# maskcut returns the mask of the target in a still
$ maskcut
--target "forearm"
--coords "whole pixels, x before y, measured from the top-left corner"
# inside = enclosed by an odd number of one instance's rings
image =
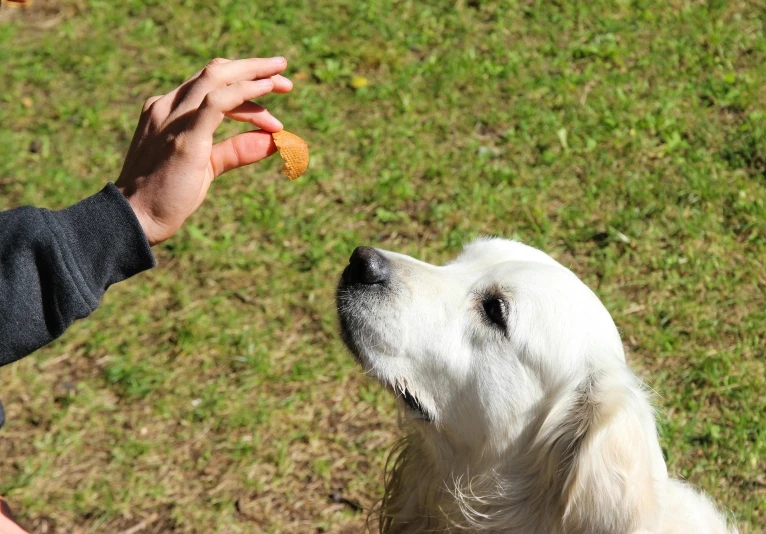
[[[152,253],[137,219],[130,206],[114,185],[110,184],[97,194],[61,211],[25,207],[0,213],[0,365],[5,365],[27,355],[58,337],[76,320],[87,316],[94,311],[107,287],[154,266]]]

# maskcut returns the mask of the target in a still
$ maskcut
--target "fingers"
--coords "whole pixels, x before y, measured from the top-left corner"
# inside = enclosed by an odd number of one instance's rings
[[[275,132],[281,130],[282,126],[281,122],[272,116],[266,109],[259,105],[249,101],[247,101],[230,111],[225,113],[225,116],[231,119],[252,124],[264,130],[271,132]]]
[[[211,162],[215,177],[234,169],[257,162],[273,154],[277,149],[270,133],[260,130],[256,130],[234,136],[214,145],[212,149]]]
[[[273,92],[278,93],[286,93],[292,90],[293,86],[292,81],[285,77],[281,75],[276,75],[271,77],[271,79],[274,85]]]
[[[278,74],[286,68],[287,62],[283,57],[265,59],[259,58],[233,61],[225,58],[217,58],[210,61],[207,66],[195,73],[177,88],[162,97],[153,97],[145,106],[145,111],[151,104],[155,109],[155,115],[171,121],[180,116],[197,109],[204,98],[210,91],[243,80],[237,78],[253,75],[253,79],[262,78],[268,75],[271,79],[273,86],[272,91],[276,93],[286,93],[292,90],[293,86],[292,82],[287,78]]]
[[[192,126],[193,131],[197,131],[202,135],[211,136],[223,120],[225,114],[231,112],[249,100],[262,96],[270,92],[274,86],[270,78],[265,80],[249,81],[243,81],[212,91],[205,96],[200,106],[195,120]],[[281,123],[269,115],[261,115],[261,117],[271,117],[262,123],[269,131],[278,131],[282,129]]]
[[[157,111],[167,118],[177,105],[186,95],[194,82],[198,79],[203,70],[204,69],[200,69],[184,82],[173,90],[165,95],[155,107],[161,108]],[[211,60],[208,65],[215,65],[230,62],[231,60],[224,58],[216,58]]]
[[[285,58],[280,56],[272,58],[254,58],[216,63],[212,63],[205,67],[199,77],[198,80],[218,87],[235,83],[239,81],[263,79],[274,76],[284,71],[287,65]]]
[[[197,108],[208,93],[216,89],[242,81],[267,79],[279,74],[287,67],[287,61],[282,56],[273,58],[253,58],[241,60],[210,62],[189,85],[187,91],[174,111],[174,115],[180,115]],[[279,88],[279,92],[285,92],[289,90],[286,82],[281,81],[276,84]]]

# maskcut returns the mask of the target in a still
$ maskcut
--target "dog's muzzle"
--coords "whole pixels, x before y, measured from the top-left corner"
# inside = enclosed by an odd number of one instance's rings
[[[378,350],[386,345],[386,329],[374,324],[380,318],[379,306],[383,305],[383,309],[392,309],[384,304],[392,292],[391,284],[393,267],[391,263],[381,252],[371,247],[361,246],[354,250],[349,260],[349,264],[343,271],[336,295],[342,339],[355,358],[365,369],[374,367],[367,358],[364,347],[374,347]],[[421,420],[427,423],[433,421],[433,417],[424,407],[415,393],[406,387],[406,381],[392,383],[389,378],[380,381],[398,398],[402,400],[412,418]]]
[[[358,342],[359,332],[365,332],[362,337],[374,336],[375,328],[367,324],[368,317],[375,316],[368,311],[377,308],[381,295],[387,292],[392,273],[392,265],[383,255],[374,248],[361,245],[354,250],[343,272],[337,289],[336,296],[342,336],[345,343],[360,363],[363,361],[363,348]]]

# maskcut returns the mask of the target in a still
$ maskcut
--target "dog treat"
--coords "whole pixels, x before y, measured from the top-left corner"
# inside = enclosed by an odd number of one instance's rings
[[[272,134],[274,141],[281,156],[285,162],[280,172],[286,175],[289,180],[294,180],[301,176],[306,170],[309,162],[309,154],[308,147],[305,141],[296,135],[283,130]]]

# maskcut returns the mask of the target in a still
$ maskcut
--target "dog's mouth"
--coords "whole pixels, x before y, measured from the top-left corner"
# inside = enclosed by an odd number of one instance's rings
[[[362,252],[355,251],[348,265],[344,270],[336,290],[336,300],[342,340],[357,362],[369,373],[377,366],[373,363],[383,355],[398,352],[392,334],[381,322],[382,309],[392,311],[388,305],[387,299],[392,290],[389,278],[390,268],[387,260],[378,253],[371,253],[369,247],[361,247]],[[415,392],[407,386],[407,380],[398,378],[393,380],[388,376],[371,373],[404,404],[408,420],[418,420],[431,423],[435,418]]]
[[[413,394],[409,388],[403,387],[391,387],[397,397],[402,400],[409,414],[413,416],[412,419],[419,419],[425,422],[432,422],[433,418],[430,413],[421,402],[416,395]]]

